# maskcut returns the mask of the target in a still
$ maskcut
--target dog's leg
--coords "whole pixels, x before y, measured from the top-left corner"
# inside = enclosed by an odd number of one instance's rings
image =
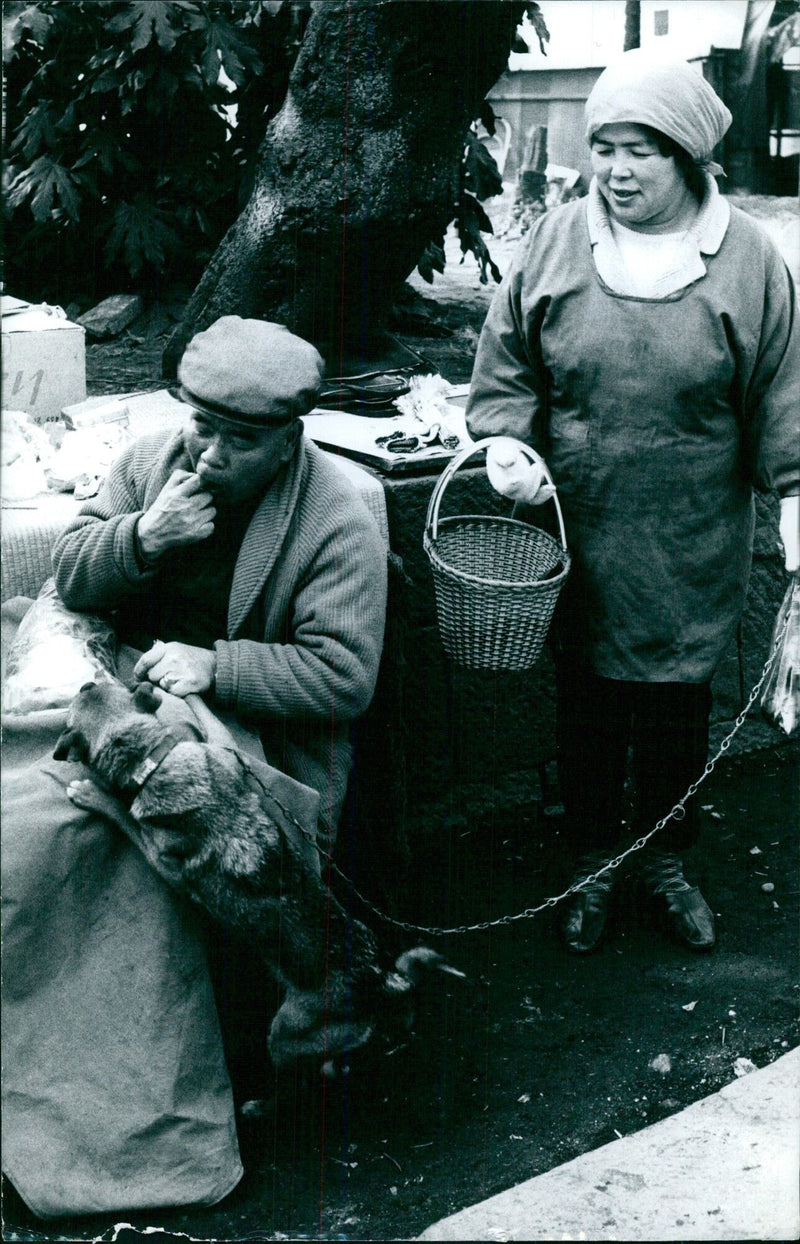
[[[75,779],[68,784],[66,792],[71,802],[83,809],[101,814],[124,833],[140,851],[158,874],[174,888],[181,889],[183,881],[183,860],[178,854],[170,858],[169,852],[164,850],[164,846],[152,841],[129,811],[117,798],[88,779]]]

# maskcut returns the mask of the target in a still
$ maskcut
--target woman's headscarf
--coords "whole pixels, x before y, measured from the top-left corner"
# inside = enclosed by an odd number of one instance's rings
[[[700,72],[685,61],[668,59],[643,49],[634,49],[623,54],[603,71],[587,99],[585,110],[587,142],[604,125],[619,123],[646,125],[670,137],[690,154],[696,162],[714,172],[722,171],[710,161],[711,152],[729,128],[732,118],[729,110]]]

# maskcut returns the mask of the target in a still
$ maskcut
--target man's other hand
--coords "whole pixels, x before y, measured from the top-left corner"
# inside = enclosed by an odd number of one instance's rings
[[[177,642],[164,643],[158,639],[150,649],[140,657],[134,668],[134,677],[140,681],[148,680],[168,693],[181,697],[194,693],[201,693],[212,688],[215,680],[216,656],[214,651]]]
[[[213,533],[216,514],[212,497],[204,488],[198,474],[177,469],[172,474],[149,509],[142,514],[138,521],[137,532],[142,554],[148,560],[155,559],[169,548],[196,543],[209,538]]]

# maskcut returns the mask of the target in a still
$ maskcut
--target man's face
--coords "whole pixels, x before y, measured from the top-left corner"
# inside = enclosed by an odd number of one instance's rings
[[[252,428],[197,411],[193,411],[184,430],[185,445],[194,469],[209,492],[225,505],[233,505],[252,500],[266,493],[281,467],[291,458],[302,430],[300,422],[294,421],[271,428]]]

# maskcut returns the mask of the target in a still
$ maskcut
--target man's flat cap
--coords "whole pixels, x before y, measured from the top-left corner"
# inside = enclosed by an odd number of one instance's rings
[[[279,324],[234,316],[224,316],[194,337],[187,346],[178,370],[182,399],[199,411],[253,427],[266,427],[303,416],[311,410],[317,401],[324,373],[324,362],[315,347]]]

